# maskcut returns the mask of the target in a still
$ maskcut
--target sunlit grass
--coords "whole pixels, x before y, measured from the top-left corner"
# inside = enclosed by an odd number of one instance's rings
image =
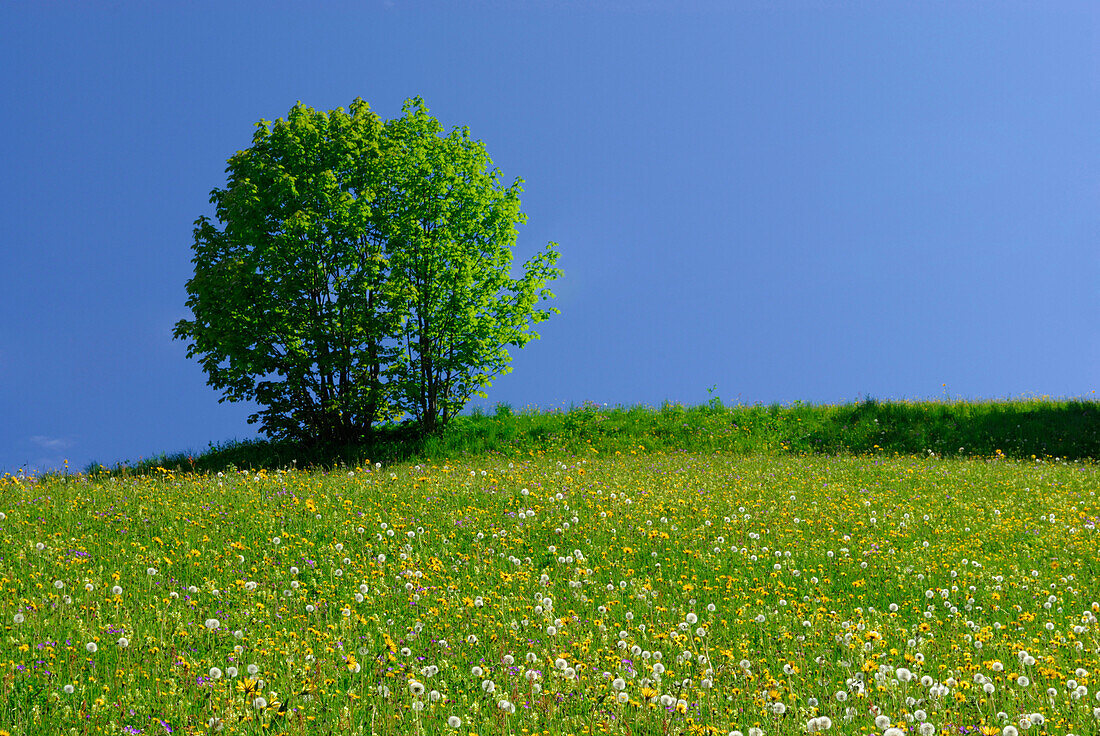
[[[1100,662],[1096,466],[1061,462],[924,458],[745,456],[630,453],[457,460],[431,464],[357,467],[325,474],[290,471],[90,479],[79,476],[0,480],[0,576],[2,733],[235,733],[510,734],[885,733],[1011,733],[1035,722],[1030,733],[1095,733]]]
[[[455,418],[443,431],[424,436],[411,425],[377,426],[372,442],[358,446],[332,446],[253,440],[213,445],[201,452],[186,452],[123,464],[111,470],[117,474],[148,472],[158,466],[183,471],[219,471],[231,466],[244,469],[354,465],[368,458],[387,463],[431,459],[436,461],[490,454],[527,457],[531,453],[564,455],[637,451],[748,454],[905,454],[943,457],[996,456],[1026,459],[1086,459],[1100,457],[1100,404],[1092,400],[1041,397],[1000,401],[866,401],[834,405],[723,405],[717,396],[704,406],[688,406],[666,403],[661,406],[608,407],[590,403],[566,409],[512,408],[501,403],[491,415],[479,411]],[[101,473],[106,469],[93,462],[88,470]]]

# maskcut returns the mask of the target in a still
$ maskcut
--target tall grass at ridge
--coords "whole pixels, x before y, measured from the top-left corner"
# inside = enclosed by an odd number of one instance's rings
[[[380,428],[375,442],[362,446],[323,447],[259,440],[222,444],[192,456],[185,453],[152,458],[129,468],[140,473],[159,467],[177,470],[215,471],[227,468],[269,468],[352,465],[371,460],[387,462],[468,457],[491,453],[516,457],[537,453],[568,455],[616,452],[671,451],[749,454],[903,454],[916,455],[1088,459],[1100,458],[1100,402],[1078,400],[1033,399],[1010,401],[966,402],[906,402],[869,400],[843,405],[722,405],[717,399],[704,406],[604,407],[588,404],[566,410],[515,409],[501,404],[492,415],[476,411],[472,415],[456,417],[444,432],[425,438],[406,426]]]

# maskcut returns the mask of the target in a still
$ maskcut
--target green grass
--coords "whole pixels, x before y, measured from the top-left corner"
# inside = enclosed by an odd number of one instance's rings
[[[1025,719],[1044,722],[1028,732],[1063,736],[1096,732],[1100,686],[1100,556],[1096,402],[1031,400],[978,403],[865,402],[840,406],[583,407],[553,412],[498,410],[460,418],[439,436],[421,437],[410,427],[385,427],[369,447],[317,447],[254,441],[84,473],[0,479],[0,736],[46,733],[177,734],[345,734],[449,736],[615,734],[619,736],[803,734],[829,720],[831,733],[1009,733]]]
[[[580,454],[646,451],[751,454],[894,454],[983,457],[1100,459],[1100,402],[1079,400],[1031,399],[1012,401],[964,402],[882,402],[871,400],[845,405],[724,406],[718,401],[692,408],[669,403],[661,407],[600,407],[590,404],[562,411],[514,410],[501,404],[492,416],[481,413],[457,417],[447,429],[434,437],[421,437],[410,427],[383,427],[372,444],[352,447],[323,447],[259,440],[226,443],[199,453],[180,453],[120,466],[115,471],[147,472],[158,467],[176,470],[216,471],[231,468],[337,467],[373,460],[392,462],[471,457],[493,453],[517,458],[534,453]]]
[[[635,452],[637,441],[613,452],[478,457],[319,471],[236,472],[0,478],[0,733],[208,734],[421,734],[425,736],[745,734],[799,735],[829,718],[835,734],[871,734],[928,723],[938,734],[997,733],[1026,717],[1045,721],[1028,734],[1095,734],[1100,671],[1097,465],[1065,461],[888,456]],[[612,425],[637,425],[630,413],[583,410],[534,422]],[[683,427],[722,414],[670,409],[644,415]],[[578,435],[581,449],[607,442],[596,432]]]

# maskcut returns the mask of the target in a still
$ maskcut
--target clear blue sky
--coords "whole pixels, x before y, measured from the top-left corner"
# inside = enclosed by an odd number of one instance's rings
[[[208,191],[224,184],[225,159],[249,143],[255,121],[285,116],[295,101],[330,110],[362,96],[384,118],[399,116],[402,100],[419,94],[445,126],[468,125],[508,180],[526,178],[519,261],[555,239],[566,276],[555,285],[562,314],[541,326],[542,339],[515,354],[513,373],[497,381],[484,404],[526,405],[703,403],[712,384],[724,401],[836,403],[863,398],[955,397],[1092,396],[1100,380],[1100,6],[1094,2],[554,2],[364,2],[99,3],[7,2],[0,6],[0,196],[0,472],[115,462],[254,436],[245,405],[221,404],[170,329],[183,316],[193,220],[211,212]]]

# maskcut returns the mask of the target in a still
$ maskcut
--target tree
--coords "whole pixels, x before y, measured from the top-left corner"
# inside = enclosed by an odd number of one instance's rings
[[[248,419],[271,437],[344,442],[365,439],[375,423],[410,414],[428,431],[440,426],[509,366],[506,345],[521,346],[537,335],[528,328],[557,310],[536,308],[538,301],[554,296],[544,286],[556,276],[554,243],[527,264],[521,279],[508,278],[516,224],[524,221],[518,202],[519,180],[504,190],[480,142],[471,141],[465,128],[440,138],[441,128],[418,97],[405,103],[403,117],[384,124],[360,98],[347,110],[317,111],[298,103],[284,120],[258,122],[251,146],[228,159],[226,188],[211,191],[217,223],[200,216],[194,228],[194,275],[187,283],[188,305],[195,319],[178,321],[174,336],[190,341],[187,357],[198,357],[211,385],[223,393],[220,401],[255,401],[263,408]]]
[[[392,308],[402,319],[398,352],[387,373],[400,406],[429,431],[447,423],[474,395],[482,395],[495,377],[510,370],[509,346],[521,347],[538,335],[529,328],[558,310],[536,308],[542,298],[554,296],[545,286],[561,273],[554,265],[558,256],[552,244],[524,264],[522,278],[510,279],[516,225],[527,220],[520,210],[521,178],[505,189],[481,142],[471,139],[467,128],[456,129],[443,138],[441,124],[431,116],[421,99],[416,98],[405,103],[403,117],[387,122],[381,151],[382,173],[375,203],[378,224],[388,249]]]

